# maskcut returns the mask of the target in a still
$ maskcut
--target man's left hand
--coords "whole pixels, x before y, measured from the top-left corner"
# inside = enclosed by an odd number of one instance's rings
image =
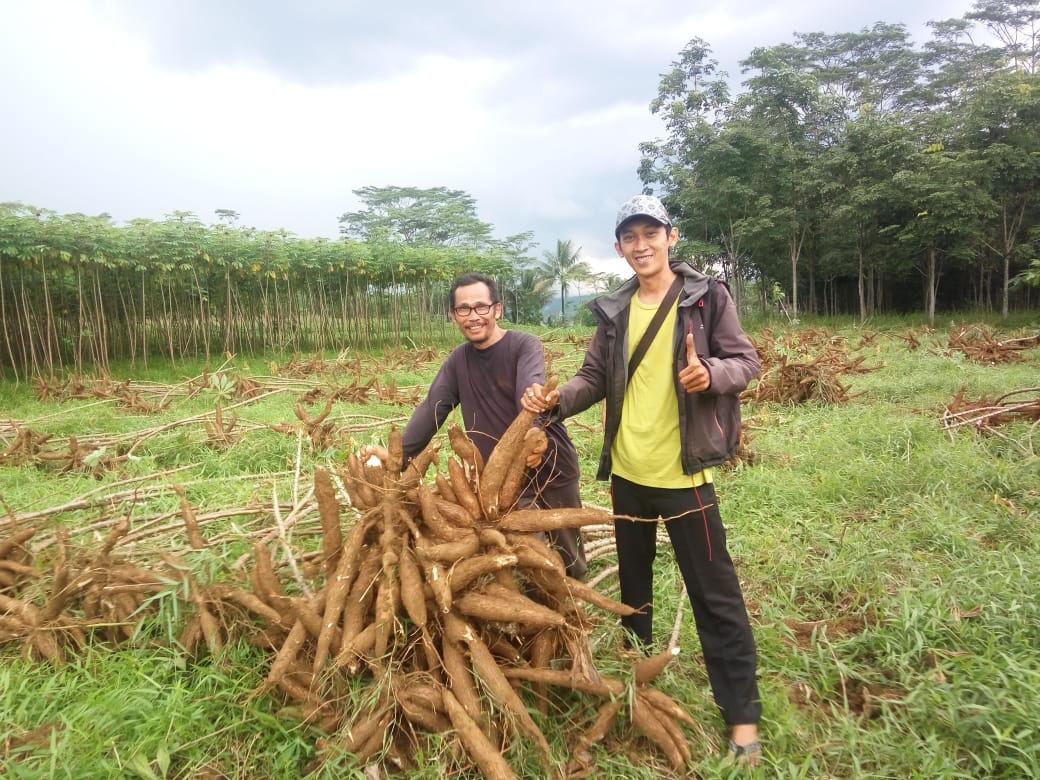
[[[688,365],[678,373],[678,377],[681,384],[687,393],[704,391],[710,387],[711,381],[710,373],[700,360],[695,351],[693,334],[689,333],[686,337],[686,346]]]

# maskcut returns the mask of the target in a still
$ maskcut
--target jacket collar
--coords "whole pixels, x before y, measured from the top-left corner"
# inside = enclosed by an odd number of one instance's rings
[[[684,277],[683,294],[680,298],[679,306],[690,306],[703,297],[708,288],[709,277],[684,261],[682,262],[670,262],[670,267],[673,272]],[[633,275],[614,291],[595,299],[593,303],[609,320],[615,320],[629,305],[632,297],[638,289],[639,284],[637,276]]]

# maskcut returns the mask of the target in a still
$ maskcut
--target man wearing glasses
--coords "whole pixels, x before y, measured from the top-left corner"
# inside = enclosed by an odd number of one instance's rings
[[[449,314],[467,341],[451,352],[434,379],[424,401],[416,408],[402,434],[405,459],[411,459],[425,448],[455,407],[461,405],[463,426],[487,462],[493,448],[520,411],[522,394],[531,384],[545,384],[544,354],[540,340],[532,334],[499,327],[503,309],[496,282],[484,274],[468,273],[456,278],[449,292]],[[546,451],[528,460],[529,479],[518,504],[546,508],[580,507],[578,455],[561,420],[544,426],[548,442]],[[580,529],[564,529],[550,534],[550,541],[562,555],[569,575],[582,580],[587,569]]]

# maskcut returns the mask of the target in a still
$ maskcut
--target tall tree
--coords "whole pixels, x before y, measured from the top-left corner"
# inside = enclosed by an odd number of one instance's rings
[[[555,251],[545,250],[543,254],[543,261],[538,265],[543,277],[559,284],[561,300],[561,322],[565,321],[566,315],[566,297],[570,286],[587,278],[591,272],[589,265],[580,259],[581,247],[574,248],[571,240],[557,240]]]
[[[478,219],[475,199],[463,191],[437,187],[427,189],[395,186],[381,187],[368,186],[353,191],[365,205],[364,210],[345,213],[339,217],[341,235],[368,241],[386,241],[441,246],[485,247],[491,239],[492,226]]]

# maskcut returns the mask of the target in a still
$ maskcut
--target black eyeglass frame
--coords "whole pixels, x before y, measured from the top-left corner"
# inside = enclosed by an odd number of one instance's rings
[[[474,312],[480,316],[484,316],[491,312],[497,302],[488,304],[479,304],[472,306],[465,304],[453,308],[452,311],[457,317],[467,317]]]

